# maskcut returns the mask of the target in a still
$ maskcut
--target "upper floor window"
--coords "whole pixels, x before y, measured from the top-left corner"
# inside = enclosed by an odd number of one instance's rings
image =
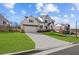
[[[47,23],[47,20],[45,20],[45,23]]]
[[[6,24],[5,20],[4,22],[3,20],[3,24]]]
[[[29,22],[33,23],[34,21],[29,19]]]

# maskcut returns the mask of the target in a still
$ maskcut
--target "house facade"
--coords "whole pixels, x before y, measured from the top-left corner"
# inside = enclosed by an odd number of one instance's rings
[[[53,29],[54,24],[54,20],[49,17],[48,15],[44,15],[44,16],[35,17],[31,16],[25,17],[23,21],[21,23],[21,30],[25,32],[32,32],[45,31],[52,31]]]
[[[39,24],[40,28],[39,26],[39,31],[53,31],[54,29],[54,22],[56,22],[52,19],[51,18],[50,16],[46,15],[38,17],[38,20],[40,20]]]
[[[0,15],[0,31],[9,31],[10,24],[8,20],[1,14]]]
[[[37,32],[39,25],[38,26],[38,21],[32,16],[26,16],[22,22],[21,23],[21,30],[25,32]]]

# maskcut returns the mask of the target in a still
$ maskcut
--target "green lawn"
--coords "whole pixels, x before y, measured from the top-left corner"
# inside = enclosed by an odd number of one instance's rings
[[[35,44],[34,43],[31,39],[32,38],[30,38],[26,35],[24,33],[16,32],[0,32],[0,54],[10,53],[13,52],[17,52],[26,50],[33,49],[35,48]]]
[[[59,33],[53,32],[44,32],[43,34],[56,38],[62,40],[70,42],[79,42],[79,37],[71,36],[65,36]]]

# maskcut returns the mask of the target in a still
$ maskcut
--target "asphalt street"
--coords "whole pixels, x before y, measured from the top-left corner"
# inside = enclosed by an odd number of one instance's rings
[[[79,55],[79,45],[76,45],[76,46],[65,49],[52,53],[52,52],[49,54],[47,55]]]

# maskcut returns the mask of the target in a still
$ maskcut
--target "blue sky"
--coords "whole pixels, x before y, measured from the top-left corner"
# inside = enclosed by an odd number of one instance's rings
[[[47,13],[50,17],[51,15],[51,19],[52,17],[55,21],[55,23],[69,23],[71,26],[71,28],[75,28],[75,22],[78,21],[79,21],[79,4],[73,3],[0,3],[0,13],[4,15],[8,20],[14,22],[18,22],[19,23],[23,20],[24,16],[32,16],[30,15],[35,16],[36,16],[36,17],[40,15],[47,15]]]

